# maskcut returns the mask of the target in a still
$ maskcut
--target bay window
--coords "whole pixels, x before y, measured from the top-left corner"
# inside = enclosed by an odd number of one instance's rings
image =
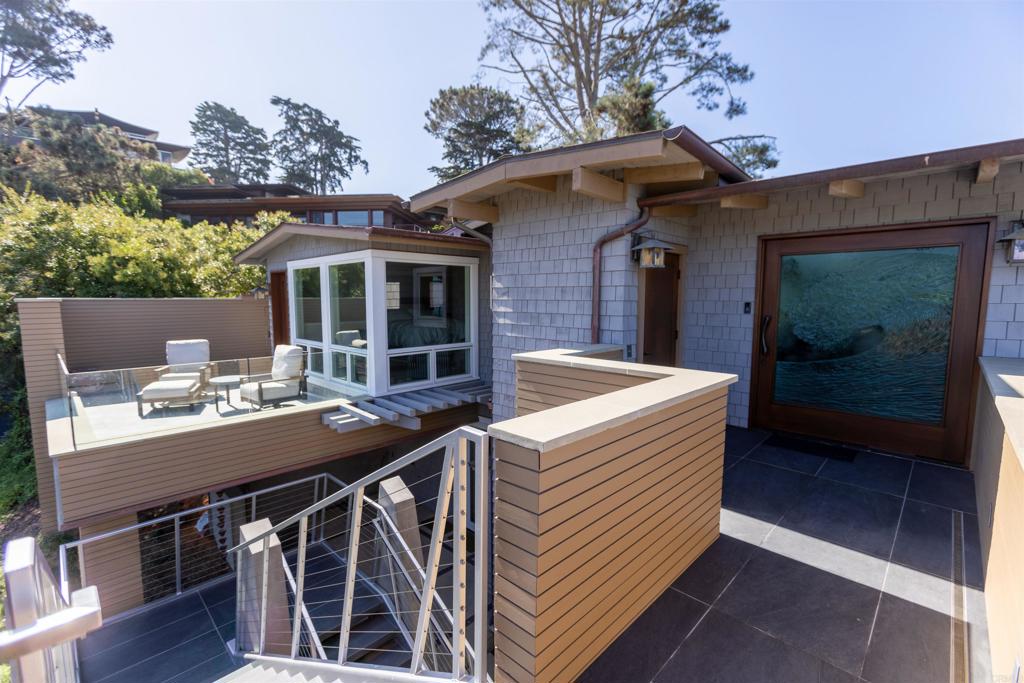
[[[476,377],[476,262],[475,258],[371,250],[316,258],[289,263],[293,336],[311,355],[308,365],[311,374],[328,383],[375,395],[445,384]],[[316,371],[312,354],[319,354]]]

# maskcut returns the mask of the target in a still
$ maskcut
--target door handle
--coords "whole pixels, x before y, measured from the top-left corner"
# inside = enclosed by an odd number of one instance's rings
[[[767,356],[769,352],[769,349],[767,341],[767,333],[771,320],[771,315],[766,315],[762,317],[760,333],[760,350],[762,356]]]

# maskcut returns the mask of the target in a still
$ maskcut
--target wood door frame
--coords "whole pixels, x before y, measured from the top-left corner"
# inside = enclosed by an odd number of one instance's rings
[[[672,245],[671,251],[679,256],[679,274],[677,296],[677,337],[675,367],[681,367],[685,356],[684,318],[688,248],[685,244],[665,241]],[[642,364],[644,351],[644,327],[645,319],[644,309],[646,294],[646,277],[643,269],[638,267],[637,272],[638,277],[637,292],[637,316],[636,361]]]
[[[932,229],[969,226],[985,226],[986,237],[974,348],[975,361],[972,365],[969,395],[965,399],[968,403],[966,426],[963,436],[963,466],[969,466],[976,397],[980,375],[980,367],[976,360],[982,353],[987,312],[994,243],[997,219],[994,215],[984,217],[903,223],[762,235],[758,236],[755,301],[753,323],[754,327],[751,343],[751,366],[750,399],[748,407],[748,424],[752,426],[764,426],[765,422],[758,417],[758,398],[763,382],[768,381],[762,375],[758,360],[760,336],[759,331],[763,314],[767,251],[769,243],[782,240],[823,237],[840,237],[861,234],[871,234],[919,229]]]

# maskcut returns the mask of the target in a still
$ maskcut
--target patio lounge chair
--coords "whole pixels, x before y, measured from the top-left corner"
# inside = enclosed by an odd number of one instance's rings
[[[189,340],[173,340],[166,342],[165,349],[167,365],[154,368],[161,381],[191,380],[199,383],[200,387],[206,384],[210,367],[210,351],[208,339],[193,339]]]
[[[161,407],[182,406],[188,405],[190,412],[194,412],[195,404],[200,401],[201,387],[199,380],[186,377],[177,379],[162,379],[149,384],[136,394],[139,418],[143,418],[143,403],[162,404]]]
[[[242,376],[239,393],[242,401],[254,404],[261,410],[266,405],[277,405],[284,401],[302,398],[306,393],[306,383],[304,363],[305,356],[302,348],[291,345],[278,345],[274,352],[272,368],[269,374]]]

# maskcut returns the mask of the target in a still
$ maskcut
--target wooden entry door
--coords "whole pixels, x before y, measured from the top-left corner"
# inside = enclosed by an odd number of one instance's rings
[[[665,255],[665,268],[641,269],[644,280],[642,363],[675,367],[677,361],[679,288],[681,276],[679,255],[668,251]]]
[[[972,224],[928,224],[901,228],[762,239],[761,248],[759,315],[754,342],[753,423],[760,426],[959,463],[965,462],[979,334],[993,225],[984,222]]]
[[[270,272],[270,293],[273,339],[275,345],[290,343],[290,334],[287,277],[287,272],[283,271]]]

